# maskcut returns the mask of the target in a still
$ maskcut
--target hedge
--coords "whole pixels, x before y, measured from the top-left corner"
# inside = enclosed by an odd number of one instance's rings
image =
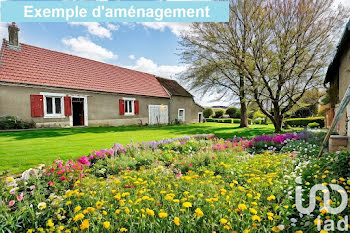
[[[290,126],[295,127],[307,127],[309,123],[314,123],[314,122],[319,124],[322,129],[325,125],[325,117],[311,117],[309,118],[294,118],[286,119],[284,122]]]
[[[238,124],[240,123],[240,119],[233,119],[229,118],[223,119],[218,119],[206,118],[206,122],[210,122],[223,123],[233,123]],[[251,124],[252,120],[250,119],[248,119],[248,124]]]

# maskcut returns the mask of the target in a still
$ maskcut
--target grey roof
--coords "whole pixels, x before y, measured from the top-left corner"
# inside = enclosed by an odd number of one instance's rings
[[[325,79],[324,84],[328,83],[332,81],[334,77],[335,77],[338,75],[341,58],[344,53],[348,48],[350,45],[350,20],[347,24],[342,37],[336,49],[336,53],[333,59],[328,68]]]

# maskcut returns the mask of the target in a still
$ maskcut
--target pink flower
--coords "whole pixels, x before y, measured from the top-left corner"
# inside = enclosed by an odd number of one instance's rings
[[[50,182],[52,181],[48,182],[48,184],[51,188],[54,184],[54,182]]]
[[[30,186],[30,190],[34,190],[36,188],[35,185],[31,185],[33,186]]]
[[[13,206],[15,204],[15,200],[11,200],[9,203],[9,206]]]
[[[62,182],[64,180],[68,180],[66,177],[62,176],[59,178]]]
[[[291,154],[290,157],[293,158],[296,156],[293,154]]]
[[[192,167],[192,163],[188,165],[190,166],[191,167]]]
[[[20,194],[22,195],[17,196],[17,200],[20,201],[24,200],[23,199],[23,195],[22,197],[23,194]]]

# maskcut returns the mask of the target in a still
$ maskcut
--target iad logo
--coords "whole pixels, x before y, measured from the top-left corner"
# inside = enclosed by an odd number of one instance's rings
[[[334,191],[336,191],[341,195],[341,199],[342,199],[341,203],[338,207],[334,208],[330,206],[331,202],[330,196],[330,192],[327,186],[321,184],[317,184],[312,187],[309,194],[309,206],[306,208],[303,207],[302,202],[302,187],[300,186],[296,186],[296,206],[298,211],[303,214],[310,214],[314,211],[316,204],[316,195],[317,191],[322,191],[323,193],[323,199],[324,207],[320,208],[320,210],[325,209],[328,213],[333,214],[338,214],[345,210],[347,206],[348,202],[348,196],[345,190],[342,186],[335,184],[329,184],[330,188]],[[301,178],[297,178],[295,183],[301,184]]]
[[[332,202],[330,198],[330,192],[326,185],[318,184],[312,187],[309,194],[309,206],[306,208],[303,207],[302,202],[303,201],[302,196],[303,191],[301,186],[296,186],[296,205],[297,209],[301,214],[305,214],[307,215],[311,214],[314,210],[316,206],[316,193],[321,190],[323,194],[323,207],[319,209],[321,212],[324,211],[331,214],[338,214],[345,210],[347,206],[348,202],[348,195],[343,187],[336,184],[329,184],[330,188],[334,191],[336,191],[340,194],[341,198],[341,202],[339,206],[335,208],[330,206]],[[323,222],[323,228],[322,226],[322,222],[318,217],[315,221],[318,231],[324,230],[328,232],[337,230],[340,231],[348,231],[348,216],[346,216],[336,223],[332,219],[328,219]],[[301,184],[301,178],[297,178],[295,183]]]

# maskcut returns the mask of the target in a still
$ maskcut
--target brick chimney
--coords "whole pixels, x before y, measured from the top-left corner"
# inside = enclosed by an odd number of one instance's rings
[[[18,35],[19,30],[20,30],[17,26],[15,22],[11,22],[13,23],[8,26],[9,42],[9,44],[15,46],[19,46]]]

